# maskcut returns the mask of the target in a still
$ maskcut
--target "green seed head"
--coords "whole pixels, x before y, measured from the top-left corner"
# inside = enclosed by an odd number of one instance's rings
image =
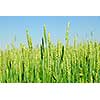
[[[44,23],[44,29],[43,27],[44,31],[44,37],[45,43],[47,46],[47,42],[46,31],[46,25]]]

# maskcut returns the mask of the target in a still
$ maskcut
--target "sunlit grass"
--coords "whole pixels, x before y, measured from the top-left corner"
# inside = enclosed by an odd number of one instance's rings
[[[26,30],[27,45],[21,43],[19,47],[20,48],[16,48],[12,42],[12,44],[10,48],[8,44],[7,48],[4,50],[0,49],[0,82],[5,83],[19,83],[23,82],[28,83],[72,83],[94,83],[100,82],[100,46],[99,42],[94,41],[90,40],[91,41],[86,41],[83,43],[77,43],[77,37],[74,38],[74,41],[73,46],[69,44],[69,32],[70,24],[69,22],[66,31],[65,39],[66,43],[64,46],[61,41],[57,41],[56,46],[51,40],[50,35],[51,34],[46,32],[46,25],[44,25],[44,33],[42,38],[41,39],[41,43],[38,48],[33,45],[31,36],[29,34],[28,30]]]

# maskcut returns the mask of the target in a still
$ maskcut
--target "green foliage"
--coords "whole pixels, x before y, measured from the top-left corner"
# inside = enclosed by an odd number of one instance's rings
[[[66,45],[62,44],[61,41],[57,41],[57,45],[53,44],[51,40],[50,33],[46,34],[46,25],[44,25],[43,30],[44,28],[44,33],[42,38],[41,43],[39,47],[35,47],[35,45],[33,49],[33,45],[31,35],[30,37],[29,32],[27,29],[26,32],[27,42],[28,46],[24,45],[25,44],[20,44],[20,47],[18,48],[15,47],[13,42],[12,41],[11,48],[8,44],[6,50],[4,50],[0,49],[0,82],[3,83],[99,83],[100,81],[100,44],[97,42],[92,40],[82,43],[77,44],[77,37],[74,38],[73,46],[71,45],[69,45],[69,33],[70,23],[68,23],[68,27],[67,25],[65,40],[66,38]]]

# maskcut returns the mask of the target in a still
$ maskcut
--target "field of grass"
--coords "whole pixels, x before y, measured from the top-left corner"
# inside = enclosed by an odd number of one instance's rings
[[[43,27],[44,31],[43,37],[41,39],[41,45],[40,43],[39,47],[34,47],[34,45],[32,43],[32,39],[29,34],[28,30],[26,30],[27,44],[29,45],[22,44],[21,42],[20,47],[16,48],[13,42],[11,46],[9,46],[9,44],[5,50],[1,49],[0,50],[0,82],[3,83],[99,83],[100,81],[100,46],[99,42],[90,40],[88,41],[84,41],[84,43],[77,43],[77,39],[75,37],[73,45],[70,45],[69,42],[69,29],[70,25],[69,22],[66,31],[65,38],[66,44],[62,44],[61,40],[57,42],[56,45],[51,41],[50,37],[50,33],[46,33],[46,26]]]

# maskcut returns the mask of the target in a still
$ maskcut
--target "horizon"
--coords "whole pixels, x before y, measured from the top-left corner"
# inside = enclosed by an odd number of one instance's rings
[[[78,35],[78,42],[82,41],[86,41],[92,37],[90,35],[92,31],[93,33],[93,40],[99,41],[100,43],[100,38],[99,40],[100,35],[99,32],[100,32],[99,28],[100,24],[100,17],[98,16],[13,16],[0,16],[0,48],[5,48],[6,45],[11,43],[14,37],[16,36],[16,45],[20,45],[18,44],[22,43],[26,44],[27,43],[26,38],[26,29],[28,29],[31,37],[32,37],[33,43],[35,45],[40,44],[43,34],[43,28],[44,24],[46,25],[47,33],[47,35],[49,31],[51,35],[51,40],[52,40],[54,44],[55,42],[56,44],[57,40],[61,40],[63,44],[64,42],[65,44],[65,38],[67,23],[69,22],[71,23],[70,28],[69,34],[70,42],[73,43],[73,39],[75,35]]]

